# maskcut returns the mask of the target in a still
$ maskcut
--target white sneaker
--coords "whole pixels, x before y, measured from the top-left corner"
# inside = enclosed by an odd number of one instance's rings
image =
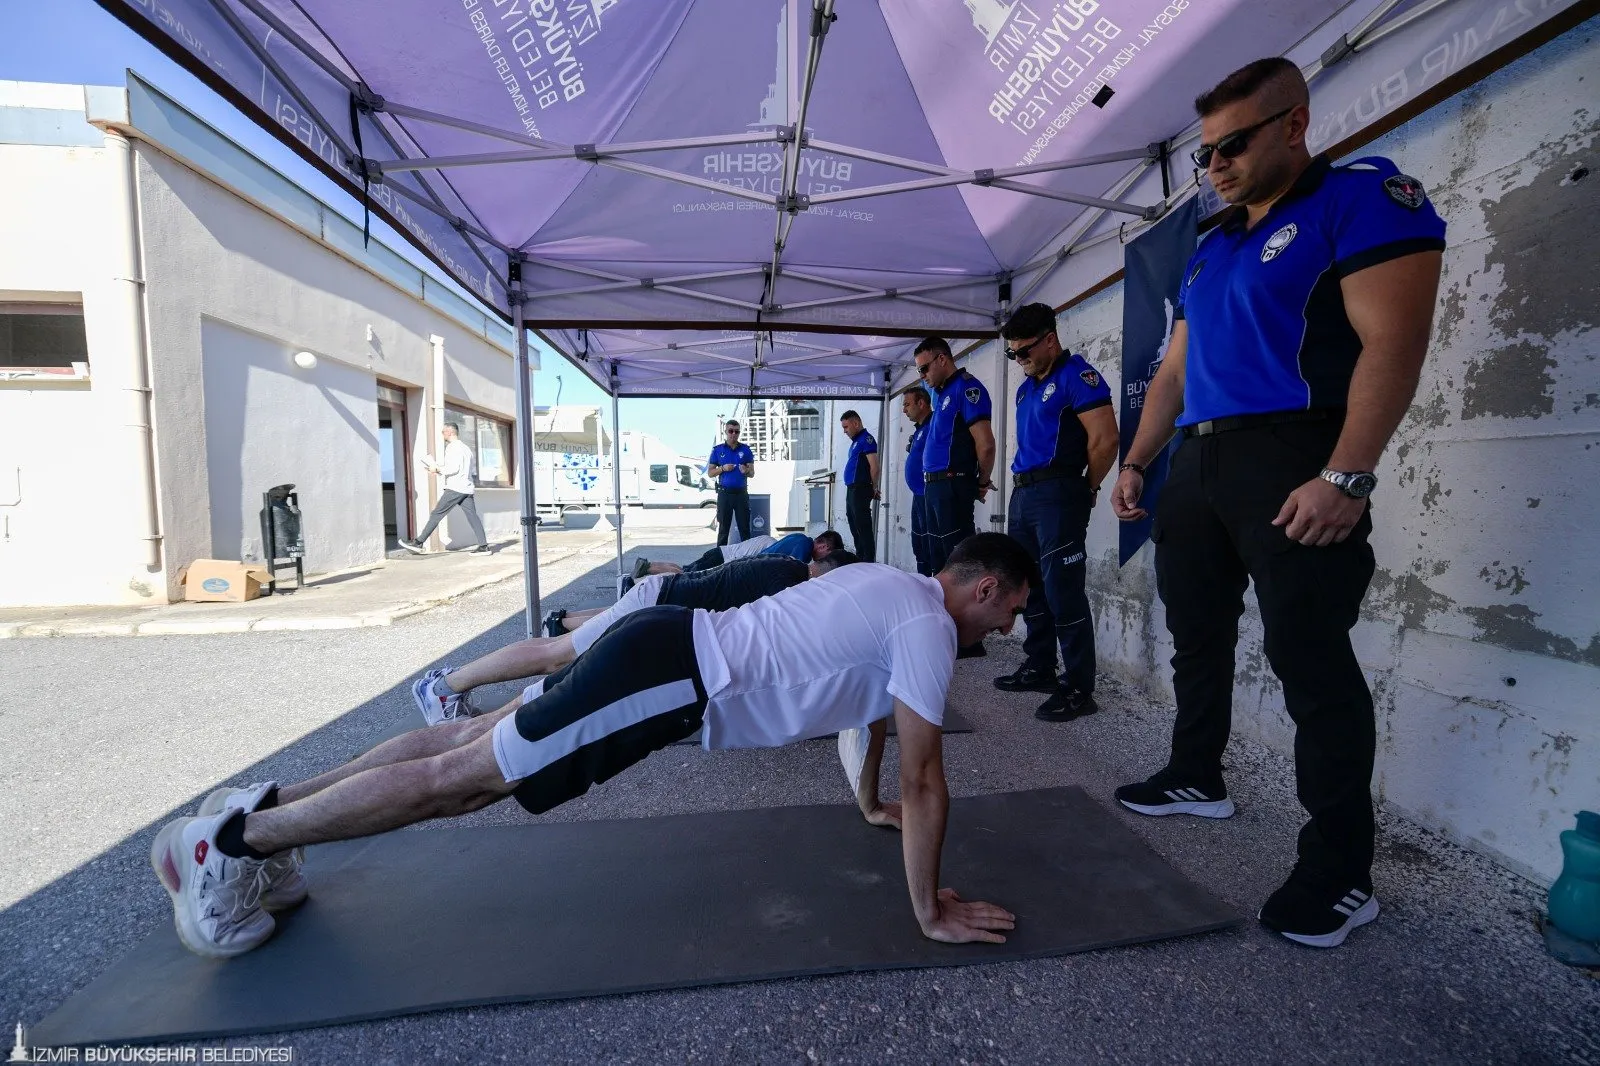
[[[261,904],[269,912],[283,911],[299,905],[308,897],[309,889],[303,874],[304,856],[303,848],[295,848],[277,853],[262,861],[261,868],[262,885]],[[239,788],[226,786],[213,791],[201,804],[199,815],[203,817],[217,814],[229,809],[240,809],[253,814],[267,793],[277,786],[270,781]]]
[[[178,817],[159,830],[151,850],[151,864],[173,901],[176,929],[181,942],[191,951],[204,957],[227,958],[245,953],[272,937],[276,922],[261,906],[261,862],[227,857],[216,845],[216,832],[235,812],[230,809],[206,818]]]
[[[447,665],[428,671],[412,685],[413,699],[426,724],[430,726],[437,725],[445,721],[470,716],[466,700],[461,694],[453,693],[446,697],[440,697],[435,691],[435,682],[450,673],[453,668]]]

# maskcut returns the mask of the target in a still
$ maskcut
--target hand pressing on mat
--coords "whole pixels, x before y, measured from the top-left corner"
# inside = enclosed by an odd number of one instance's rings
[[[902,811],[900,802],[885,801],[879,803],[873,808],[863,812],[866,821],[873,826],[889,827],[898,830],[902,828]]]
[[[985,942],[1004,943],[1006,938],[993,930],[1010,930],[1015,928],[1015,915],[996,905],[980,901],[963,901],[952,888],[944,888],[938,891],[938,908],[936,917],[922,923],[924,936],[934,940],[951,943]]]

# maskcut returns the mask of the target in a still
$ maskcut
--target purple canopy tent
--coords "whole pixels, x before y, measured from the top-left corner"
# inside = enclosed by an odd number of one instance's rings
[[[886,398],[910,376],[910,336],[992,338],[1007,308],[1049,291],[1068,300],[1097,288],[1120,269],[1120,243],[1185,197],[1209,194],[1185,158],[1198,136],[1190,101],[1226,72],[1262,55],[1289,55],[1313,84],[1313,148],[1354,146],[1595,12],[1590,0],[662,0],[98,0],[329,174],[516,327],[519,459],[532,455],[526,326],[535,329],[614,399],[625,395]],[[539,612],[531,477],[521,479],[530,633]]]

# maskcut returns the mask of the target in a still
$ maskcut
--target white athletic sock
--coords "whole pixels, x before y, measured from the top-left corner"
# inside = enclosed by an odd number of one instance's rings
[[[437,679],[434,683],[433,689],[435,695],[442,699],[448,698],[449,696],[458,694],[450,685],[448,681],[448,674]],[[442,687],[443,691],[439,691]]]

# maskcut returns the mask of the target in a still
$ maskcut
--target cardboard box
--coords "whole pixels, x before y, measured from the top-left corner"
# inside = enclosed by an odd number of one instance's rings
[[[179,578],[185,588],[186,601],[211,602],[243,602],[262,596],[262,586],[271,580],[270,572],[262,567],[231,560],[196,559],[187,567]]]

